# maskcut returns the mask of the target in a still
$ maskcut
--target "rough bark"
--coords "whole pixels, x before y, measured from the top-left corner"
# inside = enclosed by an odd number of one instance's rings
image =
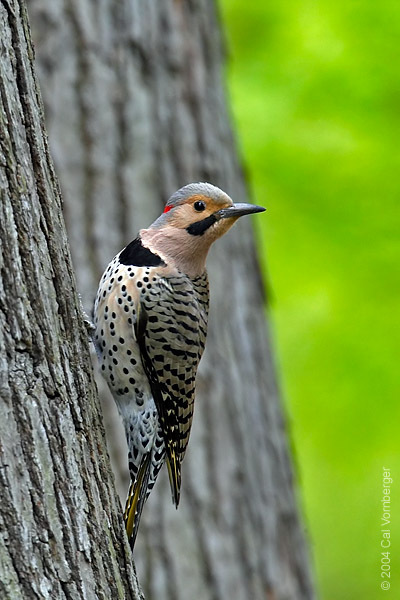
[[[62,213],[59,189],[48,150],[40,94],[35,78],[29,26],[23,2],[0,0],[0,379],[0,596],[1,600],[40,599],[78,599],[141,598],[126,542],[107,452],[100,410],[90,357],[87,337],[79,304]]]
[[[191,181],[207,180],[225,189],[237,201],[247,201],[247,192],[230,125],[222,77],[223,51],[214,0],[102,0],[29,0],[34,29],[51,144],[64,195],[66,216],[80,289],[87,309],[91,305],[102,269],[116,253],[159,214],[165,200],[175,189]],[[178,512],[173,509],[164,471],[144,511],[135,552],[140,578],[149,598],[166,599],[309,599],[313,596],[304,537],[297,510],[292,472],[263,307],[264,302],[250,221],[245,219],[213,248],[209,262],[212,301],[208,344],[199,374],[194,427],[183,469],[182,501]],[[120,458],[126,452],[117,445],[124,433],[114,430],[108,441]],[[107,396],[103,406],[112,411],[112,403]],[[127,473],[125,456],[121,467]]]

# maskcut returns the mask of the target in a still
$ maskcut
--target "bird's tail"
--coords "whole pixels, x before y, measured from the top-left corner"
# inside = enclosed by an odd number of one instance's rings
[[[124,514],[124,521],[131,549],[132,551],[134,546],[138,529],[142,511],[146,500],[151,461],[151,453],[147,453],[143,457],[139,467],[135,481],[131,481],[126,502]]]
[[[181,466],[179,461],[177,458],[175,453],[171,453],[173,455],[167,456],[167,465],[170,484],[172,496],[172,500],[177,509],[178,507],[180,498],[181,476]]]

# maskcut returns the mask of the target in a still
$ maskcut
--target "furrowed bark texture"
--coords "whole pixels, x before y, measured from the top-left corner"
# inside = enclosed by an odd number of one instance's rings
[[[141,598],[126,542],[107,452],[86,334],[79,304],[62,213],[59,190],[48,149],[39,90],[35,79],[29,26],[23,2],[0,0],[0,342],[0,596],[1,600],[42,599],[80,599]]]
[[[34,29],[50,139],[65,198],[65,209],[80,290],[87,308],[91,306],[102,270],[114,255],[159,214],[171,192],[191,181],[207,180],[225,189],[235,201],[246,201],[247,193],[228,117],[222,73],[223,55],[216,8],[212,0],[29,0]],[[135,551],[139,577],[149,598],[171,600],[311,599],[313,595],[304,536],[297,511],[292,472],[263,307],[263,297],[250,220],[245,218],[213,248],[208,264],[211,282],[211,314],[207,347],[199,372],[194,426],[183,470],[182,500],[178,512],[172,506],[166,472],[162,474],[144,511]],[[121,429],[108,437],[124,473],[128,473],[125,451],[118,444],[125,437]],[[112,402],[107,396],[105,410],[112,411]]]

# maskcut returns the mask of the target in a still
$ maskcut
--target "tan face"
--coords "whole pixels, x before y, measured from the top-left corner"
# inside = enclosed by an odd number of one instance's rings
[[[213,215],[217,215],[219,210],[233,206],[233,202],[226,194],[224,198],[215,199],[204,195],[197,194],[189,197],[183,202],[171,210],[168,220],[168,225],[178,229],[187,229],[190,236],[190,231],[196,231],[195,223],[204,223],[204,226],[209,225],[200,235],[203,239],[210,238],[215,239],[223,235],[234,223],[238,217],[234,217],[221,219],[217,218],[213,222]]]
[[[163,214],[147,230],[141,230],[140,234],[143,244],[157,254],[159,254],[168,265],[174,267],[191,276],[195,276],[204,272],[207,253],[212,243],[224,234],[237,220],[241,216],[263,211],[263,207],[247,204],[234,204],[228,195],[214,187],[216,191],[215,196],[201,193],[188,193],[186,197],[178,194],[177,198],[172,197],[172,203],[166,206]],[[199,187],[213,187],[206,184],[199,184]]]

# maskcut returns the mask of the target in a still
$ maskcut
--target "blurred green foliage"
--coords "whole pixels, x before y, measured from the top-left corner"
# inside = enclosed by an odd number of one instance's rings
[[[325,600],[380,599],[385,595],[400,598],[400,476],[399,464],[400,380],[400,213],[399,190],[400,158],[400,4],[394,1],[268,0],[251,3],[244,0],[220,0],[230,58],[229,85],[240,142],[257,203],[267,206],[265,218],[256,218],[265,271],[272,288],[271,306],[278,362],[300,484],[300,499],[310,540],[319,596]],[[380,590],[382,466],[392,469],[391,590]]]

